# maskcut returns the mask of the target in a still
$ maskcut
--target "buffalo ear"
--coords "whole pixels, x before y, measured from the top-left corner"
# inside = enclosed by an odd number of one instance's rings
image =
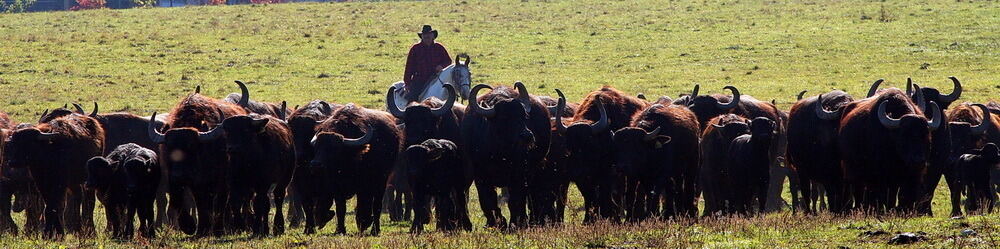
[[[672,138],[669,136],[663,135],[659,135],[654,139],[655,145],[654,145],[656,149],[659,149],[670,142],[671,142]]]
[[[251,123],[252,127],[259,133],[261,133],[265,131],[265,128],[267,124],[269,121],[269,119],[265,118],[264,119],[254,120]]]

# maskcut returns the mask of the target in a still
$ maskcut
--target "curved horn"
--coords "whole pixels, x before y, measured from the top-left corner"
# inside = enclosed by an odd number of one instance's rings
[[[953,76],[949,76],[951,77],[947,77],[953,82],[954,89],[951,93],[947,95],[941,96],[938,98],[943,102],[950,103],[956,101],[961,95],[963,91],[962,85],[961,84],[959,80],[955,77]]]
[[[797,99],[797,100],[801,100],[806,92],[808,91],[805,90],[801,91],[799,94],[798,92]]]
[[[882,101],[879,105],[877,112],[878,119],[883,126],[890,129],[894,129],[899,127],[902,122],[898,119],[894,119],[888,116],[886,112],[886,107],[887,101]]]
[[[697,83],[694,87],[690,96],[693,98],[699,95],[700,85],[698,84]]]
[[[739,91],[736,87],[732,86],[727,86],[723,88],[732,91],[733,95],[732,100],[728,103],[724,104],[720,103],[717,100],[717,107],[721,109],[726,110],[734,108],[739,104],[740,100],[740,95],[741,95]]]
[[[197,85],[195,91],[196,94],[200,94],[201,88],[201,86],[199,85]]]
[[[930,110],[932,113],[932,119],[928,121],[928,127],[930,131],[934,131],[939,128],[942,123],[943,123],[942,112],[936,102],[932,101],[930,103]]]
[[[495,116],[495,110],[491,108],[485,109],[480,105],[476,99],[477,94],[481,89],[486,88],[492,90],[492,87],[484,84],[479,84],[471,89],[469,97],[470,99],[470,104],[468,107],[473,112],[486,117],[491,117]]]
[[[343,143],[348,146],[361,146],[370,142],[374,135],[375,131],[373,126],[369,125],[367,131],[361,138],[353,139],[344,138]]]
[[[76,110],[76,114],[77,113],[81,115],[85,115],[86,114],[84,108],[83,110],[82,106],[76,103],[71,104],[73,105]]]
[[[222,125],[220,124],[208,131],[204,132],[200,132],[198,133],[198,137],[199,141],[204,142],[210,142],[215,140],[221,137],[221,136],[224,132],[224,129],[219,129]]]
[[[37,136],[36,138],[41,141],[52,141],[58,133],[52,133],[40,132]]]
[[[452,108],[457,98],[457,94],[455,89],[453,85],[449,84],[444,84],[444,88],[448,95],[448,98],[444,104],[444,105],[436,109],[432,109],[432,113],[436,116],[442,116],[452,112]]]
[[[825,120],[835,120],[839,119],[840,115],[840,110],[834,111],[827,111],[824,106],[822,100],[822,93],[817,97],[817,101],[815,103],[815,113],[820,119]]]
[[[530,114],[532,107],[532,105],[530,99],[530,95],[526,87],[522,82],[518,81],[514,83],[514,85],[518,92],[518,99],[521,103],[524,108],[525,112],[525,113]]]
[[[399,119],[405,118],[405,114],[404,110],[399,109],[395,101],[395,96],[396,86],[391,86],[387,92],[386,97],[386,109],[394,116]]]
[[[638,93],[636,97],[643,100],[647,100],[646,96],[642,93]]]
[[[598,106],[598,110],[600,115],[600,119],[598,121],[591,125],[592,133],[597,134],[603,132],[607,130],[609,126],[609,121],[606,109],[603,104],[600,97],[596,98],[594,103]]]
[[[661,130],[662,126],[658,126],[658,127],[654,129],[654,130],[645,134],[643,138],[643,141],[653,141],[659,134]]]
[[[885,80],[883,79],[878,79],[871,85],[868,92],[867,97],[871,97],[874,96],[878,89],[880,84]]]
[[[157,113],[155,111],[150,118],[148,127],[147,128],[147,132],[149,137],[154,143],[158,144],[163,143],[165,139],[165,135],[157,130],[160,127],[155,127],[156,125],[156,117]]]
[[[325,101],[321,101],[319,102],[322,107],[322,111],[325,113],[327,113],[332,112],[332,108],[329,103],[328,103]]]
[[[239,87],[241,91],[241,97],[238,103],[237,104],[241,106],[246,107],[249,103],[250,98],[249,95],[249,91],[245,84],[241,81],[238,80],[234,82],[239,85]]]
[[[286,101],[282,101],[280,106],[280,110],[275,114],[277,114],[279,119],[281,120],[285,120],[287,115],[287,103]]]
[[[92,117],[97,117],[98,113],[99,107],[97,102],[94,102],[94,106],[90,115]]]
[[[563,93],[559,89],[555,89],[559,97],[556,108],[555,116],[555,120],[557,131],[564,134],[567,128],[562,122],[562,117],[566,104],[566,99]]]
[[[908,77],[907,79],[906,92],[907,96],[912,96],[913,92],[912,89],[913,87],[912,78]]]
[[[992,125],[992,121],[991,114],[989,110],[985,105],[981,104],[974,104],[974,106],[979,107],[983,113],[983,120],[979,123],[981,124],[971,127],[972,133],[979,135],[985,134]]]
[[[45,109],[42,114],[41,114],[39,118],[38,123],[42,123],[42,122],[47,115],[48,115],[49,111],[49,109]]]
[[[920,86],[916,84],[913,84],[914,89],[915,93],[914,92],[913,100],[917,106],[920,110],[926,112],[927,110],[927,105],[926,107],[927,102],[925,99]]]

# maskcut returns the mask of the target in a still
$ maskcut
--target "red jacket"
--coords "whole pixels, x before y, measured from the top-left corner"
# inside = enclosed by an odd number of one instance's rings
[[[405,84],[407,91],[411,89],[423,89],[427,83],[437,72],[434,68],[438,66],[445,67],[449,66],[452,62],[449,54],[445,47],[440,43],[435,42],[433,45],[427,46],[420,43],[415,44],[410,48],[407,59],[403,80]]]

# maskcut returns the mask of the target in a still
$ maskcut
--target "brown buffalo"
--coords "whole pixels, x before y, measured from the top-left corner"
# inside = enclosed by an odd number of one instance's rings
[[[206,237],[210,232],[220,236],[226,231],[227,227],[226,202],[228,198],[229,164],[223,130],[218,128],[226,117],[248,114],[238,105],[204,96],[196,92],[182,99],[173,109],[167,119],[166,132],[161,133],[153,122],[148,128],[147,133],[151,140],[161,145],[161,166],[167,167],[169,173],[170,191],[170,207],[179,211],[178,224],[183,233]],[[184,197],[188,190],[193,195],[198,216],[197,223],[185,207],[187,201]]]
[[[244,108],[249,113],[253,113],[265,115],[269,115],[278,119],[285,120],[288,114],[293,111],[287,108],[287,104],[283,101],[279,104],[255,101],[250,99],[250,94],[246,85],[241,81],[234,81],[239,87],[242,93],[232,93],[227,96],[224,101],[238,105]]]
[[[613,131],[626,127],[631,123],[632,116],[646,108],[647,103],[640,99],[625,94],[609,86],[605,86],[598,90],[591,92],[583,101],[573,118],[570,127],[563,126],[560,113],[555,114],[557,129],[565,135],[566,147],[569,153],[568,160],[570,180],[576,184],[584,197],[586,213],[584,221],[589,223],[594,221],[598,216],[615,221],[620,220],[621,208],[629,208],[623,205],[624,187],[621,169],[614,167],[614,156],[615,148],[606,146],[613,143]]]
[[[838,135],[839,152],[842,159],[842,168],[846,182],[851,187],[854,200],[858,207],[867,211],[882,212],[898,207],[899,211],[908,212],[915,211],[915,207],[923,191],[922,179],[926,170],[926,163],[930,154],[931,134],[943,121],[941,111],[934,102],[929,106],[932,117],[929,121],[924,115],[919,106],[920,101],[914,101],[903,92],[897,89],[884,89],[881,94],[851,103],[844,107]]]
[[[974,153],[975,150],[982,148],[988,143],[1000,144],[1000,116],[991,114],[987,106],[979,104],[974,104],[966,102],[958,105],[950,109],[947,114],[948,124],[948,128],[951,132],[950,136],[951,140],[951,157],[957,160],[965,154]],[[962,192],[962,184],[960,180],[962,177],[962,168],[950,165],[942,172],[949,187],[952,207],[951,216],[959,216],[962,214],[960,201]]]
[[[629,127],[619,129],[614,133],[615,162],[625,173],[628,189],[627,194],[632,195],[641,194],[631,199],[634,216],[641,219],[648,215],[655,215],[661,197],[650,193],[660,193],[665,202],[659,215],[663,218],[678,216],[697,216],[696,200],[698,192],[696,188],[699,159],[699,127],[696,116],[684,106],[673,105],[668,101],[655,104],[633,117]]]
[[[92,157],[101,155],[104,144],[104,131],[95,119],[83,115],[71,114],[56,118],[34,127],[27,127],[14,131],[4,150],[5,158],[10,168],[28,168],[32,178],[45,203],[45,222],[44,233],[47,238],[60,238],[64,233],[64,227],[77,235],[90,236],[94,230],[93,218],[94,192],[83,188],[86,175],[86,161]]]
[[[734,199],[732,190],[735,188],[727,171],[729,167],[727,156],[731,142],[737,137],[749,133],[748,119],[734,114],[725,114],[709,120],[706,129],[702,132],[701,151],[702,155],[699,173],[699,185],[703,193],[705,202],[703,216],[713,215],[717,213],[728,213],[733,204],[726,201]]]
[[[402,144],[402,132],[398,130],[391,114],[349,104],[337,111],[325,121],[317,127],[317,133],[312,142],[316,153],[310,167],[325,169],[325,174],[314,177],[322,177],[322,181],[314,181],[321,184],[313,188],[330,188],[336,205],[337,229],[338,234],[346,233],[345,220],[347,199],[357,196],[355,215],[359,233],[363,233],[371,227],[370,234],[377,236],[380,232],[380,215],[386,186],[386,182]]]

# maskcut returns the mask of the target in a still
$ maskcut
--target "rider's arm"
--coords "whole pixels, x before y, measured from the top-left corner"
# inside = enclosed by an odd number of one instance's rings
[[[411,47],[411,48],[408,53],[404,73],[403,80],[407,87],[408,86],[409,86],[411,82],[410,82],[415,72],[416,62],[414,57],[413,54],[416,47]]]
[[[440,50],[435,62],[435,63],[443,69],[451,65],[452,61],[450,56],[447,50],[441,43],[437,44]]]

